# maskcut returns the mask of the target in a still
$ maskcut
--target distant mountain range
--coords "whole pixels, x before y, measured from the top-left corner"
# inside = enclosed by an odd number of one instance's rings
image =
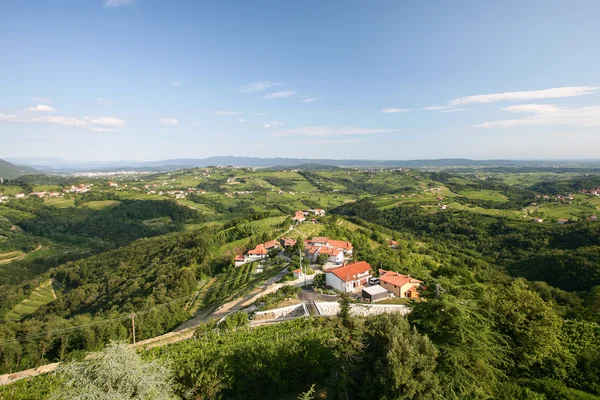
[[[37,173],[41,172],[31,167],[20,165],[15,165],[4,160],[0,160],[0,176],[5,180],[11,179],[15,179],[21,176],[27,174],[31,174]]]
[[[62,158],[47,157],[25,158],[4,158],[20,167],[27,166],[51,172],[86,171],[107,171],[128,169],[153,171],[177,169],[195,167],[220,166],[255,167],[290,167],[304,165],[316,165],[342,167],[357,167],[364,168],[368,167],[391,168],[397,167],[416,168],[430,167],[435,168],[458,167],[507,166],[519,167],[528,166],[553,166],[575,164],[600,165],[600,160],[477,160],[458,158],[415,160],[344,160],[322,159],[292,158],[271,158],[220,156],[199,159],[187,158],[152,161],[134,161],[130,160],[114,161],[99,161],[95,162],[69,161]]]

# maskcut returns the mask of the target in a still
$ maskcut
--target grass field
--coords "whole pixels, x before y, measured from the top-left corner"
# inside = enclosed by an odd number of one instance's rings
[[[27,299],[18,304],[7,314],[6,319],[19,320],[23,317],[34,312],[40,307],[53,301],[56,299],[52,285],[52,281],[48,280],[36,288]]]
[[[99,201],[92,201],[86,202],[82,205],[89,208],[98,210],[102,209],[106,209],[115,207],[121,204],[120,201],[112,200],[103,200]]]
[[[504,202],[508,201],[507,197],[498,191],[492,190],[463,190],[460,194],[466,197],[474,199],[482,200],[486,200],[498,202]]]
[[[45,204],[48,205],[60,208],[64,208],[69,207],[74,205],[74,201],[73,199],[58,197],[54,197],[56,198],[45,198],[44,201]]]
[[[552,218],[556,219],[563,218],[575,220],[585,219],[591,215],[596,215],[598,212],[598,208],[592,205],[578,204],[549,203],[537,207],[537,211],[542,213],[547,218]]]

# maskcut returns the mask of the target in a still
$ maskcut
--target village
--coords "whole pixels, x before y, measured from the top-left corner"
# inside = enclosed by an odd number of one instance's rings
[[[394,304],[402,307],[387,307],[386,310],[393,311],[410,312],[405,304],[408,300],[421,298],[419,291],[423,282],[410,276],[382,269],[374,270],[368,262],[356,260],[353,243],[346,241],[319,236],[303,239],[295,239],[283,236],[260,244],[233,258],[233,267],[238,268],[248,263],[258,262],[257,272],[263,272],[263,264],[278,259],[286,260],[289,268],[294,268],[291,272],[293,279],[288,283],[302,288],[304,292],[300,298],[318,300],[314,305],[319,315],[326,315],[336,308],[341,293],[348,295],[357,302],[367,305],[386,300],[391,304],[396,299],[404,299]],[[292,219],[294,224],[308,223],[319,223],[315,218],[326,216],[323,209],[298,210]],[[391,249],[397,248],[398,244],[395,240],[389,240],[388,244]],[[292,261],[292,257],[297,254],[298,266]],[[297,310],[300,305],[296,307],[289,307],[285,310]],[[365,309],[355,311],[364,313]],[[276,310],[272,310],[269,314],[273,314]],[[293,224],[289,230],[294,230]]]

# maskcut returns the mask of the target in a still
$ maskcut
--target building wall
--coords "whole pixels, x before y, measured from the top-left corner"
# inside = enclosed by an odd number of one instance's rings
[[[412,288],[420,285],[417,283],[408,283],[400,287],[388,283],[383,281],[380,281],[380,285],[390,292],[394,294],[396,297],[405,298],[406,296],[406,292]]]
[[[346,283],[340,279],[332,273],[326,273],[326,285],[331,287],[342,292],[346,292]]]
[[[344,261],[344,257],[343,253],[340,253],[336,256],[330,256],[329,261],[335,263],[339,264],[340,263]]]

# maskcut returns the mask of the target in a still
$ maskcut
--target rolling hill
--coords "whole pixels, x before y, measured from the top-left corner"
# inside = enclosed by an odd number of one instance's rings
[[[25,166],[20,166],[12,164],[6,161],[0,159],[0,176],[4,179],[15,179],[23,175],[37,173],[40,172],[33,168]]]

